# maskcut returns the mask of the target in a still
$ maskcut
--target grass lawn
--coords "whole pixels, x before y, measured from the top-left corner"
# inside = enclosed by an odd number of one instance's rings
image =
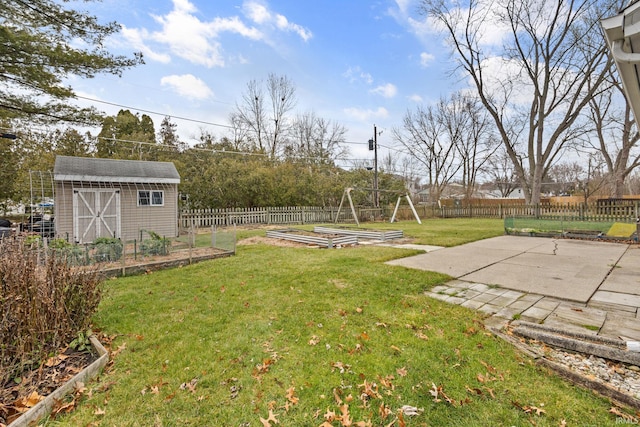
[[[107,281],[103,300],[94,322],[106,335],[117,335],[112,348],[121,348],[110,371],[93,384],[76,411],[45,424],[65,426],[361,426],[554,426],[615,425],[616,417],[608,412],[610,403],[549,374],[501,340],[484,330],[480,313],[425,297],[422,292],[449,279],[444,275],[384,265],[385,261],[417,253],[413,251],[372,246],[340,249],[285,248],[260,245],[239,245],[236,256],[146,275]],[[421,243],[449,246],[480,238],[502,234],[502,220],[430,220],[423,223],[375,224],[371,228],[402,228]],[[401,415],[403,404],[417,408],[419,416]],[[240,231],[238,236],[264,235],[264,230]]]

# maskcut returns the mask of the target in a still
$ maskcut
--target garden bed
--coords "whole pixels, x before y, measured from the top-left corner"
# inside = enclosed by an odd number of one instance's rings
[[[377,240],[384,241],[404,238],[403,230],[396,230],[380,231],[346,227],[336,227],[334,228],[319,226],[314,227],[314,232],[318,233],[348,236],[355,236],[360,239]]]
[[[286,229],[272,230],[266,232],[267,237],[291,241],[328,248],[341,247],[347,245],[354,245],[358,243],[358,239],[357,236],[348,236],[333,234],[325,234],[290,228]]]
[[[109,359],[109,354],[96,337],[90,337],[92,352],[80,352],[66,351],[44,362],[38,370],[26,373],[22,378],[20,384],[15,385],[5,384],[2,390],[2,401],[0,401],[0,423],[6,422],[12,427],[24,427],[34,425],[42,418],[48,415],[56,407],[64,412],[64,406],[63,399],[68,395],[81,389],[104,369]],[[21,394],[28,390],[28,397]]]
[[[101,265],[99,271],[107,277],[116,277],[143,274],[153,271],[189,265],[194,263],[231,256],[235,252],[209,247],[207,248],[197,248],[190,251],[186,250],[175,251],[165,255],[161,255],[139,259],[125,258],[124,262],[119,261]]]

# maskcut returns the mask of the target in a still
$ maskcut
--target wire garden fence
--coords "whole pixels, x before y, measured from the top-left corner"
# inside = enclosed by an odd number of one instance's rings
[[[55,257],[73,266],[90,266],[94,265],[101,270],[117,268],[140,264],[186,260],[186,263],[222,254],[228,255],[235,253],[236,243],[236,231],[235,226],[222,228],[213,226],[208,229],[196,230],[192,228],[175,238],[162,236],[150,230],[140,230],[137,237],[131,240],[102,237],[89,244],[76,244],[68,242],[64,239],[50,239],[37,235],[28,236],[26,242],[37,255],[39,262],[44,265],[49,257]]]

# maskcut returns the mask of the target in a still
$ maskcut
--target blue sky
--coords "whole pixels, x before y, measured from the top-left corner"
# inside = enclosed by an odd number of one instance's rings
[[[314,111],[318,116],[339,122],[347,128],[347,141],[364,144],[350,144],[351,158],[370,158],[364,143],[373,136],[373,124],[383,131],[379,138],[380,145],[391,145],[391,128],[400,125],[405,112],[421,103],[426,104],[451,91],[456,82],[448,73],[452,67],[448,53],[439,36],[431,30],[417,10],[418,0],[267,0],[106,0],[99,3],[73,2],[74,6],[96,15],[102,22],[115,20],[123,26],[120,35],[108,39],[108,49],[115,53],[143,52],[146,64],[125,71],[122,77],[104,76],[71,82],[83,104],[88,102],[109,114],[116,114],[120,107],[89,101],[85,98],[131,107],[131,111],[154,111],[162,114],[151,114],[157,129],[164,115],[173,116],[183,141],[193,143],[201,128],[223,137],[227,131],[222,127],[180,120],[179,117],[226,125],[231,112],[251,80],[265,80],[270,73],[287,76],[295,84],[297,97],[296,113]]]

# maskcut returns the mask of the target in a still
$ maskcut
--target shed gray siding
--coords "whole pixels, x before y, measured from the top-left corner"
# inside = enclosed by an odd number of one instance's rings
[[[55,189],[55,211],[56,233],[58,237],[67,239],[73,243],[81,240],[75,231],[73,203],[75,191],[100,190],[119,191],[120,228],[118,237],[128,241],[140,238],[140,230],[152,231],[164,237],[178,237],[178,187],[179,177],[173,163],[129,161],[120,160],[72,158],[59,156],[56,160],[56,169],[54,169]],[[163,206],[138,206],[138,194],[139,190],[148,191],[163,191]],[[73,167],[64,169],[65,164]],[[145,172],[151,175],[157,176],[145,176]],[[128,172],[131,177],[124,176]],[[62,162],[57,161],[62,157]]]

